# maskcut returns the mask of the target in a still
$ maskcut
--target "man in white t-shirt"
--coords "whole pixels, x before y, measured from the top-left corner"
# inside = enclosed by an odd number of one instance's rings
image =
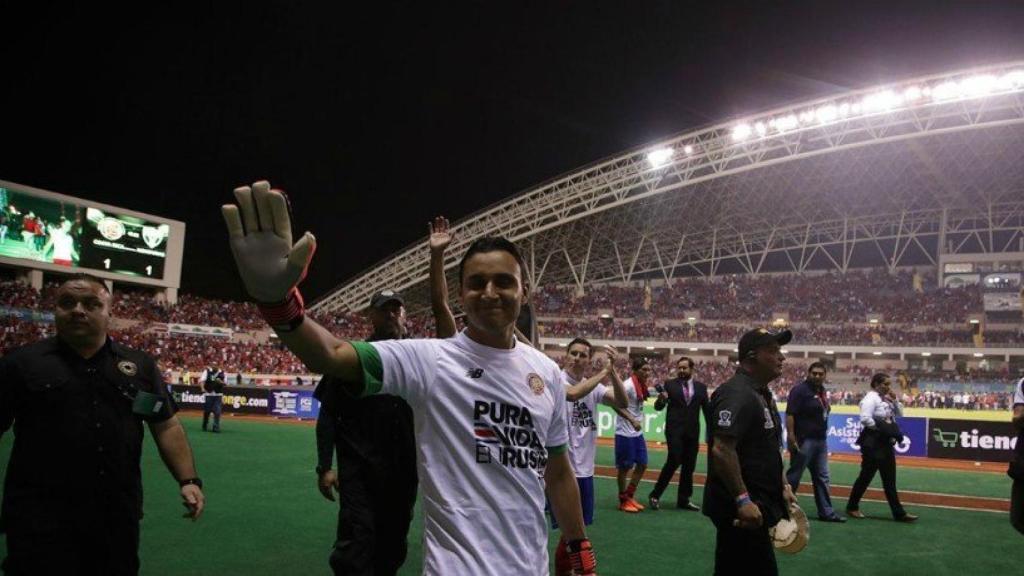
[[[652,371],[646,359],[638,356],[632,360],[632,375],[624,384],[628,404],[625,409],[616,409],[615,457],[619,492],[620,510],[629,513],[635,513],[644,510],[644,506],[635,500],[635,494],[638,484],[642,479],[648,463],[648,457],[645,439],[643,435],[643,406],[649,395],[648,384]]]
[[[584,524],[588,526],[593,523],[594,503],[594,469],[597,439],[597,403],[622,409],[628,405],[623,384],[613,366],[618,353],[613,347],[605,346],[598,350],[601,355],[601,368],[593,376],[587,377],[594,351],[592,346],[585,338],[575,338],[567,347],[563,375],[566,394],[569,443],[569,453],[580,494]],[[572,573],[564,536],[556,548],[555,559],[555,574],[559,576]],[[611,381],[611,386],[603,385],[604,380]]]
[[[523,260],[514,244],[498,237],[475,240],[459,264],[460,300],[467,319],[467,329],[447,340],[404,340],[367,343],[342,341],[304,315],[303,300],[296,287],[304,277],[316,245],[309,232],[293,245],[287,199],[266,182],[234,190],[238,204],[222,207],[235,260],[246,289],[283,343],[313,371],[336,377],[351,394],[390,393],[404,398],[414,410],[424,521],[424,575],[548,574],[547,533],[543,512],[545,491],[567,542],[574,570],[579,574],[595,574],[596,562],[590,542],[585,536],[578,489],[568,454],[565,394],[559,367],[543,353],[515,342],[514,325],[528,290]]]

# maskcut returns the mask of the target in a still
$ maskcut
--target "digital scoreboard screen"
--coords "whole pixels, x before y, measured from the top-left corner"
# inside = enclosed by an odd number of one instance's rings
[[[166,224],[91,206],[86,202],[72,202],[0,187],[0,256],[33,261],[71,268],[88,269],[135,277],[144,277],[159,280],[164,278],[166,255],[172,228]]]

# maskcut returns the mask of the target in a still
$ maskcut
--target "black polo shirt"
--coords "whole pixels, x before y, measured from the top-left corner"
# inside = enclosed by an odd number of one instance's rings
[[[735,438],[742,479],[752,500],[759,506],[766,526],[772,526],[787,515],[783,492],[783,462],[780,451],[781,435],[781,423],[776,406],[767,388],[759,384],[743,370],[737,370],[735,376],[719,387],[711,396],[709,425],[711,433],[708,439],[709,449],[708,479],[704,500],[704,512],[719,526],[731,525],[736,516],[735,495],[731,494],[715,469],[712,447],[716,436]]]
[[[317,432],[318,465],[326,469],[331,468],[332,450],[336,451],[340,469],[347,465],[352,468],[365,464],[365,471],[382,480],[417,484],[416,455],[413,411],[407,402],[398,396],[383,394],[358,398],[351,397],[343,383],[334,377],[324,375],[313,394],[321,403],[318,419]],[[373,335],[365,340],[369,342],[387,339]]]
[[[810,382],[805,380],[792,388],[788,396],[786,414],[794,417],[794,430],[797,437],[800,441],[808,438],[822,440],[827,439],[827,426],[828,412],[814,387]]]
[[[15,437],[7,472],[0,516],[7,528],[48,530],[55,523],[91,510],[113,518],[138,521],[142,511],[142,490],[140,466],[144,421],[159,422],[170,418],[177,410],[154,360],[150,355],[120,345],[110,340],[91,358],[85,360],[56,336],[18,349],[0,359],[0,435],[13,425]],[[142,417],[133,413],[132,399],[138,390],[159,396],[152,413]]]

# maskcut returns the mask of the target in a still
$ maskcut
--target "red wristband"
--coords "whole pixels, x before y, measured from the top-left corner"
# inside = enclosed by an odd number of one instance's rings
[[[297,287],[293,287],[284,300],[273,304],[257,303],[258,308],[262,316],[275,331],[288,332],[295,330],[302,322],[304,318],[304,301]]]
[[[596,568],[596,558],[590,540],[585,538],[580,540],[574,540],[567,543],[566,548],[569,554],[574,574],[585,575],[595,574]]]

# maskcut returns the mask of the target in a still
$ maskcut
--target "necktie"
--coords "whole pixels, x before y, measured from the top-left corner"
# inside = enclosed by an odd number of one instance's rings
[[[685,402],[688,404],[690,403],[690,396],[689,383],[687,382],[682,385],[684,397]]]

